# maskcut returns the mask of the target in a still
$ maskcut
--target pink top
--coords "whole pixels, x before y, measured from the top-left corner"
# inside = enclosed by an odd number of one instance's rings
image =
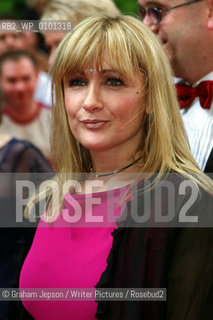
[[[115,221],[109,223],[106,227],[107,213],[111,213],[114,206],[114,216],[119,217],[125,204],[112,206],[118,202],[113,199],[121,199],[128,186],[106,192],[101,192],[92,194],[93,199],[100,204],[92,204],[92,217],[91,213],[91,194],[66,195],[64,208],[69,210],[67,211],[62,210],[62,213],[55,222],[49,224],[41,220],[37,229],[32,246],[22,268],[20,279],[20,288],[94,288],[101,276],[107,265],[106,261],[112,246],[112,237],[111,233],[116,227]],[[23,301],[24,306],[35,319],[42,320],[50,319],[53,320],[63,320],[67,319],[80,320],[94,320],[97,307],[96,301]],[[78,210],[82,215],[80,221],[73,223],[68,221],[67,217],[75,215],[74,208]],[[95,225],[87,221],[94,220],[97,215],[99,221],[101,216],[104,221]],[[75,205],[77,201],[80,206]],[[88,218],[85,223],[86,215]]]

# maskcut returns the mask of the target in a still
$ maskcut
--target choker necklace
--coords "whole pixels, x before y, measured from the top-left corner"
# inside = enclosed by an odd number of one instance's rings
[[[98,174],[94,172],[93,171],[93,167],[90,168],[90,171],[93,176],[97,178],[102,177],[113,175],[118,173],[132,166],[136,163],[142,158],[140,157],[133,162],[124,167],[123,167],[112,172],[100,174]]]

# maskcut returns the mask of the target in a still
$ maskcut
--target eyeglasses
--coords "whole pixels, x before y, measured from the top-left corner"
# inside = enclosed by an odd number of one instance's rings
[[[161,22],[163,13],[174,9],[192,4],[203,0],[194,0],[192,1],[186,2],[181,4],[163,9],[161,9],[154,7],[150,7],[147,9],[143,8],[145,7],[140,6],[138,12],[142,22],[147,14],[152,24],[157,24]]]

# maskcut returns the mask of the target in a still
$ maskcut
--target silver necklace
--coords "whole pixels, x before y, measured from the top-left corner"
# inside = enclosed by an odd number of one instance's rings
[[[140,157],[131,163],[123,167],[112,172],[106,173],[98,174],[93,171],[93,167],[90,168],[90,171],[93,176],[97,178],[102,177],[113,175],[118,173],[132,166],[136,163],[142,158]]]

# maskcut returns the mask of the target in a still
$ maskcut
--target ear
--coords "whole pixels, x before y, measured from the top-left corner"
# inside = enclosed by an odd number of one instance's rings
[[[213,31],[213,0],[207,0],[208,10],[208,29]]]

